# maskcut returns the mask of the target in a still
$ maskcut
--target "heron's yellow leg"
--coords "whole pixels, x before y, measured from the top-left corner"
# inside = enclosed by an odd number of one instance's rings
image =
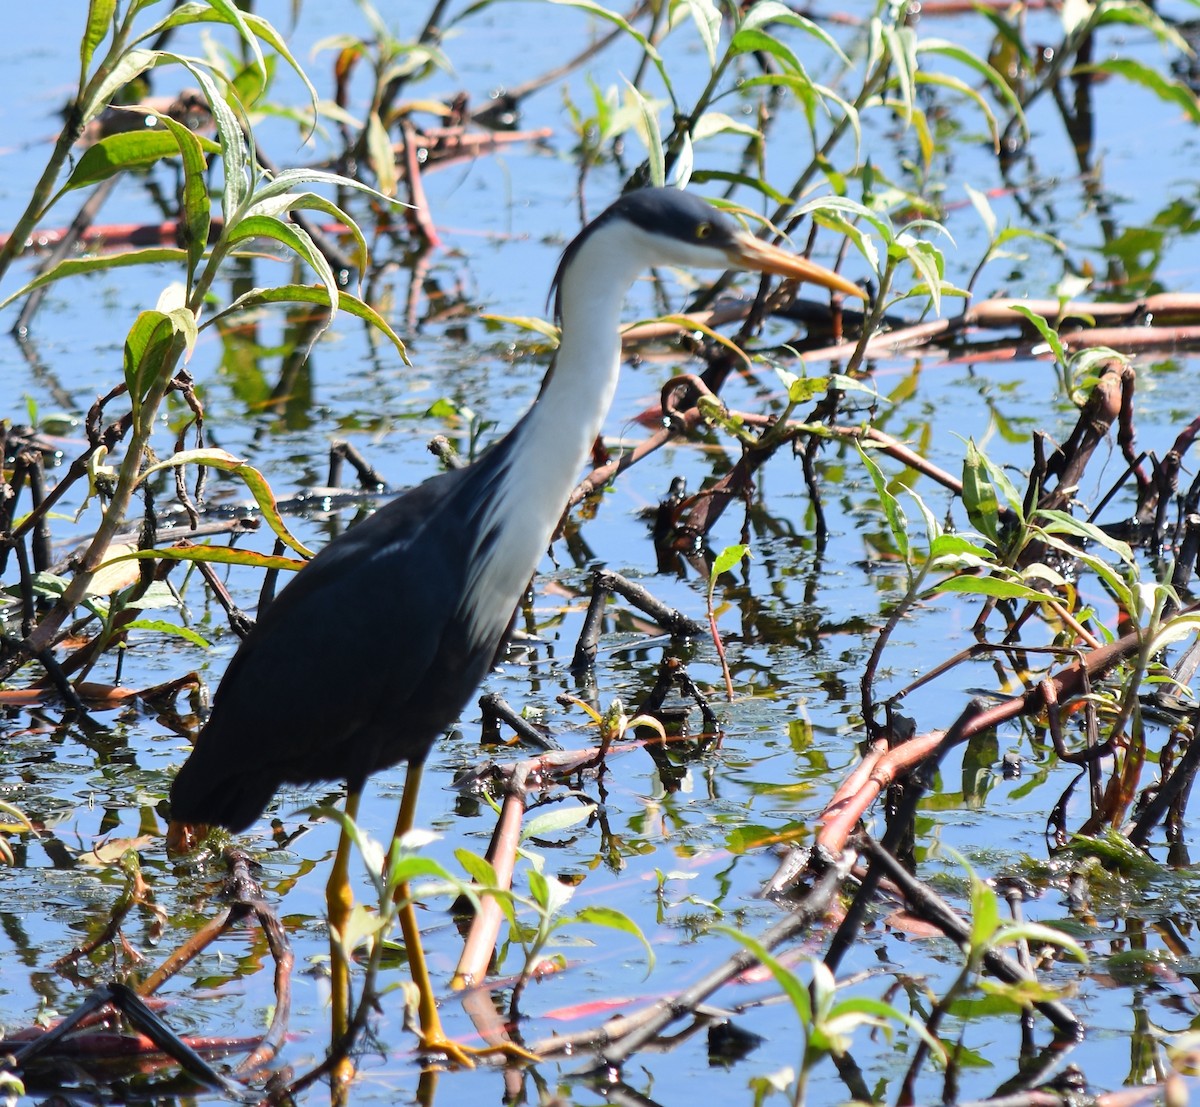
[[[396,888],[395,901],[399,906],[399,919],[412,979],[418,993],[418,1010],[423,1052],[444,1054],[451,1063],[464,1067],[474,1067],[473,1056],[499,1054],[525,1061],[536,1061],[540,1059],[511,1041],[479,1048],[468,1047],[449,1038],[442,1027],[423,949],[416,915],[407,883],[402,881]],[[402,801],[394,832],[394,841],[399,841],[414,825],[417,800],[423,768],[421,764],[409,763]]]
[[[327,908],[330,937],[331,977],[331,1043],[336,1047],[344,1042],[349,1029],[350,1019],[350,971],[341,942],[353,905],[353,895],[349,879],[349,866],[352,843],[349,835],[343,826],[339,839],[336,855],[327,886]],[[337,1062],[332,1073],[334,1088],[344,1087],[354,1075],[353,1062],[346,1056]],[[345,808],[346,816],[352,821],[357,820],[361,791],[348,793]]]

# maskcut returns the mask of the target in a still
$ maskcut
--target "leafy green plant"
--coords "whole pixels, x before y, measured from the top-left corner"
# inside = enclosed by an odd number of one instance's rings
[[[782,989],[799,1021],[803,1043],[792,1098],[793,1107],[800,1107],[807,1102],[807,1089],[813,1068],[825,1058],[842,1058],[848,1053],[855,1032],[863,1028],[880,1031],[890,1039],[895,1026],[905,1026],[938,1056],[944,1057],[942,1046],[921,1023],[888,1003],[869,997],[838,998],[838,986],[831,971],[818,959],[805,959],[812,976],[807,984],[789,967],[781,962],[754,938],[738,930],[721,926],[713,929],[730,937],[750,952],[769,972]]]

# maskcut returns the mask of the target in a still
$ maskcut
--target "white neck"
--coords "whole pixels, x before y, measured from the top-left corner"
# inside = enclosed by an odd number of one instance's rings
[[[537,400],[508,435],[512,455],[510,467],[485,513],[480,533],[496,527],[500,539],[480,565],[463,598],[478,618],[499,610],[507,621],[551,539],[612,401],[618,378],[621,355],[619,324],[624,297],[645,264],[631,226],[619,221],[586,238],[563,274],[561,288],[562,330],[559,350]]]

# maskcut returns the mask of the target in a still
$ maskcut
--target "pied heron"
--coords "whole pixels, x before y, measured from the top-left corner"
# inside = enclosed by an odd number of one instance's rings
[[[555,280],[561,343],[536,400],[514,428],[471,465],[436,475],[383,507],[324,548],[271,603],[240,647],[219,684],[212,712],[171,789],[172,819],[179,824],[219,824],[237,833],[253,824],[281,785],[346,779],[351,819],[367,776],[405,760],[409,768],[395,834],[411,829],[422,764],[435,740],[457,719],[501,650],[521,597],[550,542],[611,404],[621,360],[620,313],[625,295],[640,272],[657,265],[755,270],[807,281],[863,298],[861,290],[835,273],[755,238],[699,197],[659,187],[627,193],[593,221],[566,247]],[[418,991],[424,1046],[462,1061],[465,1053],[442,1032],[420,948],[415,915],[410,903],[400,912],[403,933]],[[349,840],[344,831],[329,886],[330,929],[339,928],[349,909]],[[349,980],[334,973],[334,1026],[345,1026]]]

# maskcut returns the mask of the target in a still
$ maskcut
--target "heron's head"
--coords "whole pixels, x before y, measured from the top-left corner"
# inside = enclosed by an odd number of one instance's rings
[[[699,197],[673,188],[647,188],[623,195],[591,223],[568,248],[561,261],[556,285],[584,243],[597,236],[612,236],[620,250],[639,253],[642,266],[662,265],[758,271],[816,284],[865,300],[867,296],[860,288],[838,274],[815,263],[758,239]]]

